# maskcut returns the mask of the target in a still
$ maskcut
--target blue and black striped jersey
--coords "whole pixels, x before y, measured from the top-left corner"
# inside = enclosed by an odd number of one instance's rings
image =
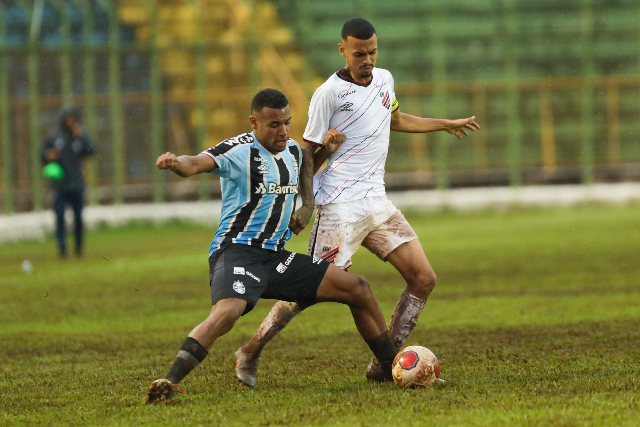
[[[298,192],[299,166],[302,160],[301,149],[295,140],[289,138],[286,148],[283,152],[273,155],[258,142],[253,133],[246,133],[226,140],[203,152],[211,156],[219,166],[211,172],[221,177],[223,207],[219,227],[210,246],[209,257],[224,244],[237,243],[277,251],[282,250],[286,242],[292,234],[288,227],[289,221],[295,206],[295,198]]]

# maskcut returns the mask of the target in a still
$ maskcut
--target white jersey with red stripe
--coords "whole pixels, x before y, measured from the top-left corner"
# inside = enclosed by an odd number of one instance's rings
[[[398,108],[395,98],[393,77],[389,71],[374,67],[369,83],[364,84],[355,82],[344,68],[334,74],[314,92],[309,109],[309,119],[303,138],[306,142],[320,147],[329,128],[345,133],[346,139],[335,152],[330,155],[326,167],[315,175],[314,180],[315,205],[321,205],[353,201],[372,196],[385,195],[384,176],[385,161],[388,155],[391,112]]]

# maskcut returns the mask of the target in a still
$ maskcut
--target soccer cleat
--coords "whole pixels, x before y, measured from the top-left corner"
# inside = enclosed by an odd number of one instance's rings
[[[157,379],[150,385],[147,398],[145,400],[145,404],[153,404],[169,400],[175,395],[176,389],[179,386],[172,384],[168,379]]]
[[[236,363],[235,367],[236,375],[239,380],[246,385],[250,387],[254,387],[256,382],[257,370],[259,358],[257,357],[251,357],[243,352],[242,347],[236,351]]]
[[[385,374],[384,370],[376,358],[374,358],[367,368],[365,375],[368,381],[377,382],[386,382],[393,381],[393,377],[390,369],[388,373],[389,374]]]

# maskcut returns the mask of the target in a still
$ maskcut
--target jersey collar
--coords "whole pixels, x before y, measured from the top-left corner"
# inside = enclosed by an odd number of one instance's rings
[[[250,133],[254,141],[255,146],[265,153],[271,156],[277,160],[281,159],[283,156],[282,152],[276,153],[278,154],[273,154],[264,147],[257,139],[255,135],[254,131]]]
[[[344,68],[343,68],[336,72],[337,77],[343,80],[356,85],[364,87],[368,87],[371,83],[373,79],[372,75],[368,82],[364,83],[356,82],[352,77],[350,72]]]

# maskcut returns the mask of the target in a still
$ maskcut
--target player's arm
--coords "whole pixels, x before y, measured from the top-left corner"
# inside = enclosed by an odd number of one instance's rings
[[[468,135],[468,130],[473,131],[480,129],[480,127],[475,121],[475,116],[463,119],[452,120],[442,119],[424,118],[410,115],[402,112],[398,108],[391,114],[391,130],[394,131],[410,133],[424,133],[438,131],[445,131],[456,136],[456,137],[461,138]]]
[[[317,148],[310,144],[304,144],[301,148],[302,152],[302,164],[300,169],[299,184],[299,194],[302,200],[302,205],[292,215],[289,223],[289,227],[293,233],[297,235],[301,231],[305,228],[309,221],[313,212],[314,206],[313,183],[313,176],[314,152]]]
[[[201,153],[195,156],[189,156],[185,155],[181,156],[177,156],[172,153],[168,152],[159,156],[156,163],[159,169],[168,169],[180,176],[185,177],[191,176],[203,172],[208,172],[218,167],[218,166],[212,157],[205,153]]]
[[[297,234],[305,228],[309,221],[313,212],[314,206],[313,181],[313,177],[328,155],[336,149],[346,138],[345,134],[330,128],[324,139],[324,144],[320,149],[315,145],[308,143],[303,145],[302,150],[302,164],[300,172],[300,178],[299,193],[302,200],[302,206],[294,212],[289,223],[289,227],[294,234]],[[319,164],[317,158],[321,158],[324,154],[318,155],[322,152],[327,152],[323,159]]]
[[[323,145],[314,153],[313,160],[313,174],[317,173],[320,168],[328,158],[330,154],[337,150],[341,143],[346,140],[346,135],[343,133],[334,129],[330,129],[325,135]]]

